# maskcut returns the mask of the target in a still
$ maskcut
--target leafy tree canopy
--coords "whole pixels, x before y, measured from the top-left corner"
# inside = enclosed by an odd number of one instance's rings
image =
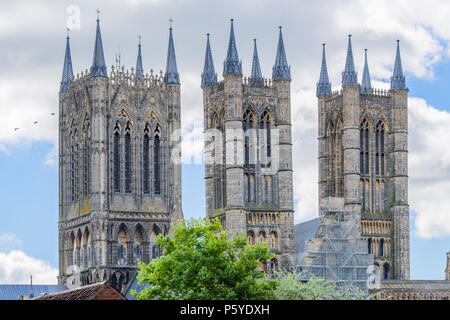
[[[139,293],[133,292],[137,298],[141,300],[158,299],[231,300],[273,299],[277,282],[268,278],[264,273],[257,271],[259,264],[274,257],[269,251],[266,243],[259,243],[255,245],[248,245],[244,236],[235,236],[232,240],[228,240],[228,235],[222,228],[217,218],[212,221],[208,219],[193,219],[179,223],[172,236],[158,237],[155,242],[163,248],[163,255],[147,264],[140,263],[138,277],[139,285],[149,285]]]

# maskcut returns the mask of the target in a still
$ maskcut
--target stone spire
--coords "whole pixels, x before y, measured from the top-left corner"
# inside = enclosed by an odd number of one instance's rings
[[[397,49],[394,67],[393,75],[391,78],[391,85],[390,89],[406,89],[405,80],[402,69],[402,66],[400,53],[399,40],[397,40]]]
[[[107,70],[104,57],[102,42],[100,27],[99,22],[99,18],[97,15],[97,24],[95,44],[94,50],[93,61],[91,69],[91,76],[96,77],[107,77]],[[97,10],[97,14],[99,14],[99,10]]]
[[[69,82],[73,81],[74,78],[73,73],[70,48],[69,38],[70,40],[69,33],[68,32],[66,39],[66,47],[64,63],[63,71],[62,75],[62,79],[60,87],[60,92],[66,92],[68,87]]]
[[[316,95],[318,97],[322,95],[327,95],[331,93],[331,84],[329,80],[327,69],[326,61],[325,48],[325,44],[321,44],[323,45],[322,62],[319,81],[317,84]]]
[[[273,80],[282,79],[291,80],[290,68],[288,65],[286,57],[283,39],[282,34],[282,28],[280,25],[279,30],[279,39],[276,58],[275,64],[273,68],[273,72],[272,77]]]
[[[205,57],[204,66],[203,71],[201,77],[201,85],[202,89],[204,87],[211,86],[217,83],[217,75],[215,72],[211,49],[210,46],[210,42],[209,38],[210,34],[208,32],[207,37],[207,41]]]
[[[233,21],[235,20],[231,19],[231,26],[229,43],[226,60],[224,62],[223,76],[232,74],[241,75],[242,75],[242,63],[239,61],[237,49],[235,41]]]
[[[143,69],[142,61],[141,48],[141,36],[139,36],[138,53],[136,67],[136,77],[142,78],[144,76]]]
[[[251,85],[262,85],[265,83],[264,82],[261,71],[258,54],[256,42],[256,39],[254,39],[254,50],[253,55],[252,68],[251,75],[249,80]]]
[[[180,84],[179,75],[177,69],[177,68],[174,45],[172,32],[172,28],[170,25],[169,32],[169,41],[167,59],[166,67],[166,71],[164,79],[165,83],[170,84]]]
[[[347,56],[345,68],[344,72],[342,74],[342,84],[343,86],[348,85],[356,85],[358,84],[357,79],[357,72],[356,74],[354,63],[352,50],[351,39],[351,35],[349,35]]]
[[[367,57],[367,49],[365,49],[365,59],[363,73],[361,87],[361,91],[365,93],[369,93],[371,90],[372,89],[371,84],[370,74],[369,71]]]

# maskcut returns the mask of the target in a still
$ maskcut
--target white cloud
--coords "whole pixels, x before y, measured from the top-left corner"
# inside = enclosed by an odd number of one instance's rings
[[[22,245],[22,240],[17,237],[14,233],[0,233],[0,252],[4,252],[9,251],[15,249],[20,249]]]
[[[23,251],[13,250],[8,253],[4,253],[0,252],[0,283],[5,284],[22,284],[30,282],[30,276],[33,275],[33,283],[38,284],[56,284],[57,280],[58,270],[50,266],[48,262],[31,257],[26,255]]]
[[[450,113],[446,111],[440,111],[427,104],[425,100],[417,98],[409,98],[409,105],[409,191],[409,200],[411,208],[416,213],[415,226],[419,237],[428,238],[445,236],[450,235],[450,215],[448,211],[450,204],[449,192],[450,188],[450,149],[447,144],[450,139],[449,125],[450,121]]]

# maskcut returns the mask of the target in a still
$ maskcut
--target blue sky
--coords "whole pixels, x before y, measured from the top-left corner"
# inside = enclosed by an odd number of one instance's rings
[[[169,16],[174,18],[174,39],[182,87],[182,116],[183,136],[198,142],[183,145],[183,156],[199,157],[202,146],[202,98],[200,79],[207,31],[211,33],[211,43],[215,66],[220,80],[227,44],[230,18],[234,18],[237,46],[245,75],[251,71],[252,39],[256,37],[263,75],[270,76],[275,57],[278,25],[283,25],[284,39],[292,74],[292,110],[294,145],[294,189],[296,205],[295,221],[300,222],[317,216],[317,117],[315,87],[319,74],[322,42],[327,42],[327,64],[334,90],[340,85],[340,73],[344,67],[347,36],[351,32],[356,66],[361,80],[364,48],[369,48],[369,66],[374,87],[387,88],[394,61],[395,39],[401,39],[402,60],[409,92],[409,201],[411,208],[411,279],[444,279],[445,253],[450,251],[450,196],[450,148],[446,142],[450,139],[450,103],[448,99],[450,84],[450,64],[449,55],[450,29],[447,20],[450,15],[450,5],[445,1],[434,0],[426,6],[420,1],[370,1],[348,0],[344,2],[322,1],[318,4],[307,1],[253,1],[159,0],[61,1],[57,3],[43,0],[30,1],[1,1],[0,10],[0,122],[0,191],[3,196],[0,214],[0,282],[26,282],[30,272],[42,273],[41,282],[52,282],[58,265],[57,238],[58,198],[57,138],[58,130],[57,117],[49,114],[58,111],[58,91],[65,45],[65,29],[68,16],[67,9],[73,4],[80,8],[81,26],[70,33],[74,74],[91,66],[94,39],[96,8],[101,8],[101,28],[106,61],[109,67],[114,61],[115,53],[120,49],[125,67],[135,66],[138,32],[143,35],[143,59],[145,71],[164,69],[167,48]],[[183,209],[185,218],[204,216],[204,167],[200,164],[183,164]],[[19,268],[18,264],[27,265],[28,269]],[[441,10],[430,10],[434,6]]]

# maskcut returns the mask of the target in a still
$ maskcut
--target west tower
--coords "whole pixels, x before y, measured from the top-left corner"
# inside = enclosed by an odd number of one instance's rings
[[[262,77],[256,41],[253,42],[254,50],[251,77],[242,77],[242,63],[239,59],[235,39],[232,19],[228,49],[223,68],[223,81],[217,82],[208,33],[205,60],[201,84],[203,92],[205,141],[205,176],[207,217],[218,217],[231,237],[234,234],[245,234],[250,244],[267,241],[271,251],[275,253],[275,258],[265,266],[267,272],[291,265],[291,254],[294,248],[293,222],[294,218],[293,201],[291,120],[290,97],[290,68],[287,63],[281,27],[279,31],[278,50],[271,80]]]
[[[74,285],[84,285],[108,279],[122,291],[136,273],[138,261],[148,262],[162,253],[154,239],[159,234],[168,234],[172,224],[183,218],[181,207],[181,173],[179,139],[180,117],[180,82],[176,62],[172,28],[170,28],[166,72],[144,74],[140,38],[138,46],[136,69],[127,70],[121,65],[113,66],[108,74],[103,50],[99,19],[97,25],[92,67],[74,78],[68,36],[63,74],[59,97],[59,283],[64,284],[78,280]]]
[[[410,275],[408,181],[408,129],[407,106],[408,91],[402,69],[399,44],[398,40],[393,74],[389,90],[374,89],[371,85],[366,49],[364,67],[361,86],[358,82],[353,59],[351,36],[349,36],[346,62],[342,78],[342,90],[332,92],[327,70],[324,44],[320,77],[317,87],[319,132],[319,205],[321,214],[336,210],[355,216],[360,227],[361,238],[367,242],[367,253],[373,254],[375,266],[378,266],[381,279],[409,279]]]

